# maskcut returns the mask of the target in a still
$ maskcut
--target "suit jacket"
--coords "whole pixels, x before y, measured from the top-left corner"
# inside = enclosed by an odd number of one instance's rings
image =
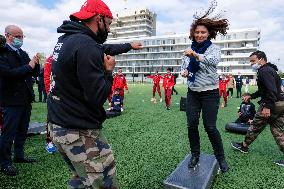
[[[39,65],[36,65],[33,70],[29,65],[30,59],[27,53],[21,49],[18,50],[18,52],[14,51],[10,46],[6,45],[5,48],[6,49],[5,53],[2,53],[0,57],[0,81],[1,79],[0,92],[2,97],[1,101],[3,106],[10,106],[27,105],[31,103],[34,99],[34,95],[33,86],[34,77],[37,77],[39,73]]]

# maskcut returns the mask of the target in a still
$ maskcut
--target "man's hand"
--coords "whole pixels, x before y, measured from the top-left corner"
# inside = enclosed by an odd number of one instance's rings
[[[143,47],[141,43],[142,42],[132,42],[131,44],[130,42],[132,49],[136,50],[143,49]]]
[[[113,57],[109,55],[104,55],[104,66],[106,71],[113,71],[114,68],[116,64],[116,62],[114,58],[115,57]]]
[[[253,120],[249,119],[248,122],[250,125],[252,124]]]
[[[188,70],[184,70],[181,72],[181,76],[185,78],[188,76]]]
[[[40,64],[39,63],[40,56],[37,54],[36,54],[29,63],[29,65],[33,70],[36,64]]]
[[[247,96],[243,96],[243,100],[246,102],[248,102],[249,99],[250,101],[251,96],[249,95]]]
[[[270,109],[269,109],[265,107],[264,107],[262,111],[262,115],[266,118],[270,117]]]
[[[242,114],[241,112],[238,112],[238,113],[239,118]]]

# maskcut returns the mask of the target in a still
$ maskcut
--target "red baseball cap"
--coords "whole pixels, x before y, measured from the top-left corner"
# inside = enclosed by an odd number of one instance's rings
[[[82,6],[79,12],[74,13],[70,15],[70,19],[73,20],[85,20],[90,18],[94,16],[99,14],[106,17],[113,18],[112,14],[109,8],[103,1],[99,0],[87,0]]]

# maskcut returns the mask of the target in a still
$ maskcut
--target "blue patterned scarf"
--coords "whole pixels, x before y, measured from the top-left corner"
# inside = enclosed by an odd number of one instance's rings
[[[188,79],[190,82],[194,82],[195,80],[195,74],[200,68],[200,62],[195,59],[197,58],[191,56],[189,64],[187,68],[189,74]],[[210,40],[206,40],[200,43],[197,43],[194,39],[191,46],[191,49],[195,51],[196,53],[200,54],[204,54],[207,49],[212,43]]]

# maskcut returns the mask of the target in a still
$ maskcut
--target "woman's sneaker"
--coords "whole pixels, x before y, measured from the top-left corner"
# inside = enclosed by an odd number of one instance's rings
[[[229,171],[229,167],[226,161],[227,160],[222,159],[224,160],[220,160],[219,163],[218,161],[220,169],[222,173],[228,172]]]
[[[188,164],[188,168],[192,169],[192,168],[196,167],[199,161],[199,157],[193,156],[192,156]]]
[[[47,152],[51,154],[55,153],[57,149],[56,149],[55,145],[51,142],[47,143],[45,148]]]

